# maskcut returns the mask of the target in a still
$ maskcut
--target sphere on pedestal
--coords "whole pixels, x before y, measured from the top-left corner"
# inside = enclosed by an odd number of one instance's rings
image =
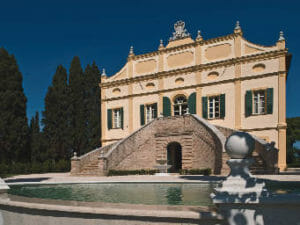
[[[225,143],[225,148],[228,155],[233,159],[242,159],[246,158],[251,155],[255,147],[255,141],[251,135],[247,133],[243,132],[234,132],[234,133],[230,135],[227,139]]]

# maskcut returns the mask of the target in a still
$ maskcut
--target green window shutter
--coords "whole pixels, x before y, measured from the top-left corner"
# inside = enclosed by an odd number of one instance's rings
[[[123,130],[124,126],[124,117],[123,108],[124,107],[120,108],[120,113],[121,123],[121,127]]]
[[[107,111],[107,124],[108,130],[112,129],[112,111],[113,110],[109,109]]]
[[[154,105],[154,118],[157,118],[157,103],[154,103],[153,107]]]
[[[171,116],[171,102],[169,98],[167,97],[163,97],[163,114],[166,118],[166,116]]]
[[[225,116],[225,94],[221,94],[220,97],[220,118],[224,118]]]
[[[191,114],[196,114],[196,92],[194,92],[189,96],[188,100],[188,104],[189,112]]]
[[[252,115],[252,92],[253,91],[250,90],[246,91],[245,100],[245,117],[248,117]]]
[[[143,105],[144,104],[140,105],[140,124],[143,125],[145,124],[145,115],[144,110],[145,106]]]
[[[207,119],[207,111],[208,107],[207,102],[207,97],[202,97],[202,117],[206,119]]]
[[[273,88],[268,88],[266,92],[267,108],[266,112],[268,113],[266,114],[272,114],[273,112]]]

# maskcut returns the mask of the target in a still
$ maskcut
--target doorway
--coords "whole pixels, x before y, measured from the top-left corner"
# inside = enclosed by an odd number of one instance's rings
[[[182,149],[181,145],[177,142],[171,142],[167,147],[167,164],[172,166],[169,168],[168,172],[173,173],[178,173],[182,168]]]

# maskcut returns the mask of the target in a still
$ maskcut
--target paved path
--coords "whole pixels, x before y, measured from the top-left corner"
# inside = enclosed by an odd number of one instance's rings
[[[12,177],[7,178],[4,180],[8,183],[79,183],[102,182],[216,182],[221,181],[225,178],[222,176],[211,176],[189,175],[185,175],[181,176],[177,175],[163,176],[145,175],[127,176],[98,177],[86,176],[70,176],[70,173],[46,173],[44,174],[38,174],[20,175]],[[257,175],[256,177],[263,179],[279,181],[295,181],[300,182],[300,175]]]

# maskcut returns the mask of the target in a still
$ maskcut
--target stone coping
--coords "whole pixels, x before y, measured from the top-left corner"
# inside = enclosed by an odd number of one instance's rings
[[[178,175],[163,176],[147,175],[113,176],[109,177],[77,176],[71,176],[70,173],[47,173],[43,174],[39,174],[19,175],[3,179],[8,185],[21,184],[48,184],[79,183],[157,183],[165,183],[169,182],[174,183],[204,183],[219,182],[224,180],[225,176],[219,176],[185,175]],[[265,180],[276,181],[287,181],[300,182],[300,175],[255,175],[253,176]]]
[[[95,202],[87,202],[67,201],[61,200],[39,199],[8,195],[9,199],[0,199],[0,209],[18,209],[22,211],[29,211],[32,213],[36,212],[47,211],[58,215],[61,213],[68,216],[85,217],[87,216],[106,217],[110,216],[117,217],[153,218],[170,220],[168,219],[200,220],[198,219],[205,220],[205,219],[212,220],[222,220],[221,216],[217,215],[214,209],[208,207],[188,206],[172,206],[128,204]]]

